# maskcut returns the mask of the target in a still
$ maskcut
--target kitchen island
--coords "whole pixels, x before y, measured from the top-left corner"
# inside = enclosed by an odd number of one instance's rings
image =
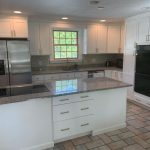
[[[12,101],[13,97],[9,97],[6,104],[0,105],[0,140],[0,149],[5,149],[10,150],[14,149],[33,150],[41,150],[46,148],[53,147],[54,143],[77,137],[87,134],[95,135],[117,129],[121,128],[126,126],[126,99],[127,87],[131,85],[125,83],[106,78],[94,78],[90,79],[74,79],[66,80],[48,81],[44,84],[51,90],[44,95],[35,95],[30,98],[28,94],[27,100],[23,94],[17,97],[20,101]],[[9,98],[11,99],[10,104],[9,102]]]

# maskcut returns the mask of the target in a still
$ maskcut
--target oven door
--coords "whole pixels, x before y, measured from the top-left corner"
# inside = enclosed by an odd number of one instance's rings
[[[135,84],[134,88],[135,92],[145,95],[150,97],[150,75],[140,74],[136,73],[135,76]]]
[[[150,45],[142,45],[144,46],[140,45],[138,50],[136,52],[136,73],[142,74],[146,74],[150,75]]]

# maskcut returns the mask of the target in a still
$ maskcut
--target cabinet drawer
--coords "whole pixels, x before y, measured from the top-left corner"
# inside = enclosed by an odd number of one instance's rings
[[[60,79],[70,79],[74,78],[74,73],[61,73],[60,75],[59,73]]]
[[[93,125],[94,119],[93,121],[94,115],[88,115],[90,116],[81,117],[76,119],[77,123],[78,121],[77,131],[80,135],[80,133],[88,132],[93,130]]]
[[[90,131],[92,131],[93,127],[93,115],[89,115],[91,116],[87,116],[74,119],[67,120],[59,122],[54,123],[54,140],[56,140],[68,137],[74,135]]]
[[[70,119],[72,120],[68,120],[54,123],[54,140],[62,139],[63,138],[68,137],[75,134],[76,133],[77,123],[75,120],[76,119]]]
[[[44,75],[44,79],[45,81],[48,80],[59,80],[59,74],[46,74],[48,75]]]
[[[87,78],[88,75],[87,72],[77,72],[73,74],[75,75],[74,76],[77,78]]]
[[[35,82],[40,81],[44,81],[44,76],[42,75],[36,75],[32,76],[32,81]]]
[[[76,102],[79,101],[90,100],[94,99],[94,95],[88,92],[89,93],[76,94],[72,95],[62,96],[54,97],[53,100],[53,105],[60,105],[68,103]]]
[[[65,120],[68,119],[75,118],[83,116],[92,114],[93,111],[91,110],[93,110],[92,101],[83,101],[81,102],[73,103],[61,105],[55,106],[53,106],[53,118],[54,122],[59,121]]]

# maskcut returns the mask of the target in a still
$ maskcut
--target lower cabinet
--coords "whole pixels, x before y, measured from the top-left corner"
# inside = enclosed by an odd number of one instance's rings
[[[55,98],[54,96],[53,101],[53,114],[54,132],[54,140],[56,141],[63,140],[63,139],[71,137],[71,136],[87,132],[92,131],[93,127],[93,109],[94,111],[93,103],[94,95],[91,93],[83,93],[81,94],[74,94],[70,96],[61,96]]]
[[[52,98],[53,112],[53,117],[54,137],[54,141],[57,142],[64,141],[64,140],[76,137],[82,135],[83,133],[86,134],[92,133],[92,135],[95,135],[103,133],[117,129],[122,128],[126,126],[126,100],[127,88],[117,88],[119,89],[114,89],[98,91],[83,93],[79,94],[75,94],[67,96],[61,96]]]
[[[105,77],[110,78],[115,80],[122,81],[123,79],[123,72],[114,70],[105,70]]]
[[[90,116],[85,116],[76,118],[63,121],[58,122],[54,122],[54,140],[62,140],[64,138],[68,138],[74,135],[75,135],[87,132],[92,131],[93,127],[93,115],[88,115]]]
[[[49,147],[53,147],[54,145],[53,139],[52,124],[52,117],[51,115],[52,111],[51,98],[38,98],[36,99],[31,99],[26,101],[13,103],[9,104],[0,105],[0,150],[27,150],[40,149],[45,149]]]

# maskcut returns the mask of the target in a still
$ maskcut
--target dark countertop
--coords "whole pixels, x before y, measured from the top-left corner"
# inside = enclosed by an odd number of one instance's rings
[[[60,69],[56,70],[50,70],[46,69],[42,70],[34,70],[32,71],[32,75],[36,75],[49,74],[65,73],[67,73],[80,72],[89,71],[104,70],[113,70],[122,71],[122,69],[121,68],[113,67],[90,67],[86,68],[81,68],[77,70],[72,70],[74,69],[70,70],[64,70]]]
[[[22,95],[6,97],[0,98],[0,104],[5,104],[19,102],[25,101],[31,99],[37,98],[52,97],[60,96],[65,95],[76,94],[85,92],[89,92],[101,90],[114,89],[128,87],[132,85],[128,84],[118,81],[104,77],[102,78],[95,78],[77,79],[61,80],[51,81],[47,81],[45,84],[49,90],[49,92],[37,93]]]

